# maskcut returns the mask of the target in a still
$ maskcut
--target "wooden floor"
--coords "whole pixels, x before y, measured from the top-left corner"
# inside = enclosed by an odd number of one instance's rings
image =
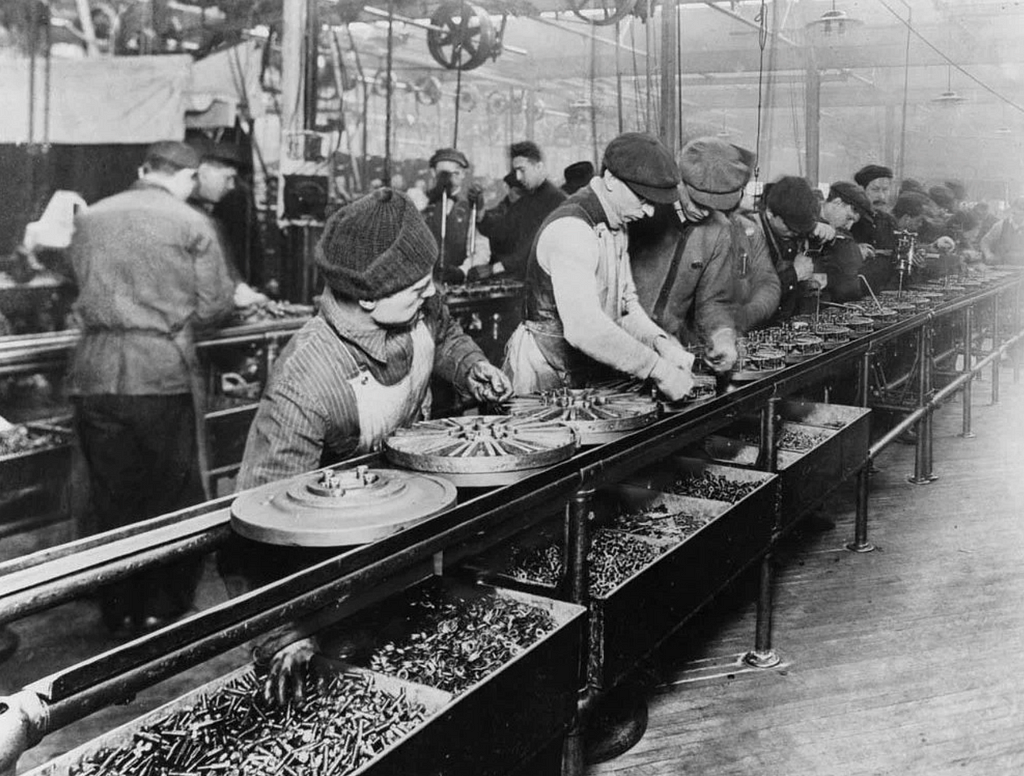
[[[973,408],[975,439],[961,438],[961,404],[957,398],[936,415],[935,472],[941,478],[929,485],[911,485],[906,478],[913,471],[914,447],[896,444],[883,455],[872,478],[870,538],[879,549],[869,554],[852,554],[842,547],[853,535],[853,498],[850,488],[831,500],[827,511],[837,524],[834,530],[792,538],[777,557],[773,643],[784,664],[769,670],[744,669],[735,659],[752,646],[755,620],[751,592],[745,590],[733,607],[722,607],[702,618],[699,638],[678,639],[661,651],[650,700],[649,730],[637,746],[615,760],[591,767],[588,775],[698,774],[704,776],[866,776],[870,774],[995,776],[1024,774],[1024,384],[1013,385],[1011,369],[1002,370],[1000,405],[992,407],[989,379],[975,384]]]
[[[913,469],[913,446],[895,445],[883,455],[872,481],[871,539],[879,550],[857,556],[842,548],[852,535],[853,501],[850,489],[836,495],[827,510],[837,523],[833,530],[791,538],[778,554],[774,644],[784,663],[769,670],[744,669],[736,658],[752,646],[754,627],[753,586],[744,584],[663,651],[651,671],[650,724],[644,739],[623,757],[589,768],[589,775],[698,774],[702,776],[860,776],[869,774],[999,776],[1024,774],[1024,384],[1012,385],[1010,369],[1003,369],[1002,404],[989,407],[989,380],[976,384],[974,408],[976,439],[960,439],[960,400],[945,407],[936,417],[935,483],[919,487],[905,481]],[[115,644],[101,629],[93,603],[80,600],[14,624],[23,644],[14,658],[0,665],[0,694]],[[21,759],[22,772],[245,661],[240,648],[187,675],[171,679],[141,694],[130,706],[115,706],[51,735]],[[200,591],[201,607],[223,600],[224,590],[210,567]],[[0,550],[3,557],[30,549],[7,541]]]

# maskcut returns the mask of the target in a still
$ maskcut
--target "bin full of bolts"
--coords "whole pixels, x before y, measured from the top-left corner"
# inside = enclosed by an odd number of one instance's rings
[[[23,522],[24,515],[62,515],[67,513],[67,484],[70,478],[72,433],[59,421],[39,421],[10,427],[0,433],[0,535],[6,533],[7,529],[16,530],[16,523]]]
[[[217,774],[221,776],[255,776],[311,774],[364,775],[441,772],[442,768],[420,770],[411,736],[442,714],[452,698],[449,694],[331,661],[315,659],[304,700],[284,707],[270,704],[263,697],[262,682],[249,667],[238,669],[85,744],[30,772],[29,776],[134,776],[138,774]]]
[[[716,592],[705,587],[709,579],[714,583],[722,557],[721,548],[731,545],[730,530],[746,531],[733,525],[737,515],[752,510],[750,519],[764,523],[761,539],[765,546],[769,540],[773,516],[772,475],[741,472],[758,492],[747,495],[738,506],[728,502],[674,495],[626,485],[603,488],[595,493],[588,566],[590,625],[589,683],[597,689],[611,688]],[[466,564],[480,576],[504,585],[546,590],[550,595],[563,594],[566,563],[561,519],[554,519],[513,538],[511,542]],[[727,579],[747,561],[737,558]]]
[[[411,768],[408,773],[494,775],[541,772],[536,759],[553,749],[557,752],[575,710],[581,640],[585,611],[582,607],[513,591],[434,577],[344,621],[321,639],[325,655],[344,655],[347,661],[380,673],[449,692],[455,697],[442,713],[411,735],[409,745],[419,752],[424,764],[436,759],[436,766]]]
[[[788,528],[824,500],[827,495],[855,472],[866,457],[869,445],[869,409],[865,408],[793,400],[779,403],[781,423],[778,430],[778,463],[781,492],[781,516],[783,528]],[[759,420],[753,416],[741,420],[704,440],[703,452],[715,461],[753,468],[757,463],[759,444]]]

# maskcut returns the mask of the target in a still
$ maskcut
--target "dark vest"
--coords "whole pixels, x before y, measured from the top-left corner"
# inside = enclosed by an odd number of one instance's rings
[[[531,247],[526,270],[526,283],[524,303],[524,324],[530,329],[544,357],[553,368],[561,374],[567,383],[576,384],[584,382],[592,373],[606,369],[571,346],[565,339],[561,320],[556,305],[551,277],[538,264],[536,251],[539,238],[548,225],[559,219],[569,217],[580,218],[592,228],[601,223],[608,224],[608,218],[595,192],[588,186],[578,191],[548,215],[538,230]]]

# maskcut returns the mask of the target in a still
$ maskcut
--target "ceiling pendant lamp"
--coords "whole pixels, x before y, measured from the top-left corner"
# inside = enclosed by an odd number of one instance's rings
[[[967,100],[967,98],[961,95],[952,89],[951,82],[951,67],[947,67],[947,90],[931,100],[934,103],[951,106],[955,106]]]
[[[819,31],[825,36],[830,36],[834,33],[841,36],[850,28],[864,24],[861,20],[852,17],[845,11],[836,9],[835,0],[832,0],[831,10],[825,12],[817,19],[813,20],[806,25],[809,30]]]

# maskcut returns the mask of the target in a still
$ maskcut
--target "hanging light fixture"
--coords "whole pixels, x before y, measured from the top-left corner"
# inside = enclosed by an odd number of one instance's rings
[[[952,89],[951,82],[951,66],[947,66],[947,90],[937,97],[931,99],[931,101],[938,104],[954,106],[966,101],[966,97],[959,94]]]
[[[850,16],[846,11],[836,9],[836,2],[832,0],[831,10],[825,12],[817,19],[813,20],[806,25],[809,30],[815,31],[819,30],[824,36],[830,36],[834,32],[838,35],[843,35],[850,28],[864,24],[861,20]]]

